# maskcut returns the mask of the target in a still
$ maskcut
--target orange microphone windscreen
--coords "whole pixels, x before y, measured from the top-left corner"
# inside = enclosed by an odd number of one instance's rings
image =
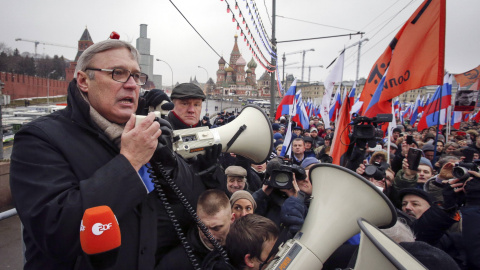
[[[104,205],[87,209],[84,214],[80,228],[80,240],[82,248],[85,253],[90,255],[97,254],[109,251],[119,247],[121,244],[121,235],[118,222],[110,207]]]

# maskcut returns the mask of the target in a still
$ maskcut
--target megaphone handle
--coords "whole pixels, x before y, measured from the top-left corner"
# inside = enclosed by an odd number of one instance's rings
[[[263,269],[263,266],[269,263],[270,262],[269,259],[273,256],[277,254],[278,248],[281,244],[285,242],[289,239],[288,234],[289,229],[285,226],[282,226],[282,229],[275,243],[267,257],[260,265],[259,269]]]
[[[225,151],[226,153],[233,144],[239,136],[247,127],[244,123],[243,125],[239,127],[239,128],[235,134],[230,140],[227,144],[227,147]]]

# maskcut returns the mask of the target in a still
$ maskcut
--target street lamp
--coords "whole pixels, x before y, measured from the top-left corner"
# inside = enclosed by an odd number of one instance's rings
[[[172,85],[171,89],[173,90],[174,86],[173,75],[173,71],[170,65],[165,61],[160,59],[156,59],[156,61],[160,61],[166,63],[169,67],[171,71]]]
[[[205,70],[207,74],[206,89],[206,104],[205,113],[208,117],[208,98],[209,90],[208,92],[209,88],[208,85],[209,75],[207,69],[203,68],[205,67],[199,66],[197,67],[200,68],[201,68]]]
[[[49,81],[50,75],[54,73],[55,71],[55,70],[51,72],[47,75],[47,105],[49,105]]]

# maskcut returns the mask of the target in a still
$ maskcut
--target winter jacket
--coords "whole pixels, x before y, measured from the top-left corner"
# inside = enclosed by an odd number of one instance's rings
[[[105,204],[111,208],[119,223],[122,242],[114,269],[153,269],[161,249],[167,249],[178,244],[173,228],[155,192],[149,193],[139,175],[126,158],[120,154],[120,150],[91,120],[89,112],[90,108],[81,95],[76,85],[76,80],[71,81],[68,91],[68,104],[66,108],[26,124],[16,135],[11,161],[10,183],[15,205],[24,227],[23,234],[26,250],[25,254],[26,260],[25,269],[91,269],[81,248],[79,238],[80,221],[86,209]],[[187,164],[179,158],[174,179],[186,195],[186,199],[193,203],[201,192],[205,189],[201,181],[196,181]],[[185,216],[185,210],[178,211],[177,202],[173,202],[172,208],[179,214],[179,222],[185,226],[190,218]]]

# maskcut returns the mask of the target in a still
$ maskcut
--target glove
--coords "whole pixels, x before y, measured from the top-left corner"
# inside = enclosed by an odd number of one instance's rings
[[[476,177],[473,178],[473,179],[465,183],[464,189],[466,196],[466,203],[470,205],[473,205],[480,206],[480,179]]]
[[[442,190],[443,200],[444,200],[442,205],[443,209],[447,211],[448,213],[453,212],[456,208],[458,204],[457,203],[457,197],[455,192],[453,188],[448,184],[445,184]]]
[[[304,222],[306,214],[306,207],[303,202],[299,199],[295,197],[289,197],[284,202],[281,207],[281,215],[280,220],[285,226],[289,228],[290,233],[294,234],[300,230]]]
[[[222,148],[222,144],[215,144],[213,145],[205,148],[205,154],[201,154],[197,156],[197,160],[199,168],[206,168],[205,170],[199,173],[201,175],[206,173],[211,172],[218,166],[218,158],[221,153]]]
[[[173,131],[171,126],[169,122],[161,118],[157,118],[156,121],[159,121],[160,125],[160,129],[162,130],[162,135],[158,139],[158,143],[157,148],[152,158],[152,163],[160,162],[163,166],[174,167],[176,164],[176,154],[173,150],[173,138],[172,140]]]
[[[154,107],[154,108],[161,104],[164,101],[171,102],[170,98],[164,93],[164,91],[157,89],[153,89],[145,93],[144,98],[146,102],[146,107]]]

